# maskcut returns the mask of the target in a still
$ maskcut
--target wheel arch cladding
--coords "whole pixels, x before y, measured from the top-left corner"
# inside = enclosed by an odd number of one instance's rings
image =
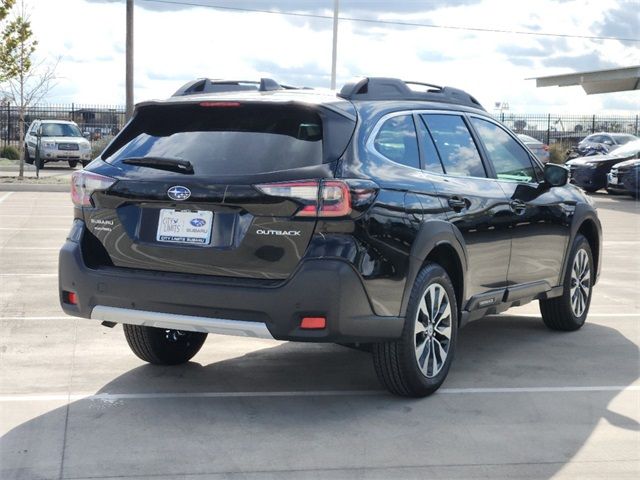
[[[433,248],[424,261],[422,266],[432,262],[440,265],[447,273],[453,285],[455,294],[458,313],[459,318],[462,307],[462,298],[464,294],[464,273],[461,261],[455,248],[449,243],[445,242],[441,242]]]
[[[594,220],[590,218],[586,218],[581,223],[577,231],[578,234],[582,234],[587,240],[590,246],[594,264],[598,273],[599,273],[600,257],[600,237],[598,228]],[[597,280],[598,275],[596,275]]]
[[[429,262],[438,263],[448,274],[454,287],[459,315],[465,298],[465,277],[467,269],[467,253],[461,233],[449,223],[441,220],[423,222],[412,246],[410,258],[410,264],[402,300],[401,315],[405,314],[409,298],[419,271]]]

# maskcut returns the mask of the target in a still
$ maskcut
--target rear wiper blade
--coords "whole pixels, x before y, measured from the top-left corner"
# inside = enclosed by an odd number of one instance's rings
[[[144,157],[130,157],[122,160],[122,163],[132,165],[141,166],[176,172],[186,174],[193,174],[194,172],[191,162],[187,160],[161,157],[146,156]]]

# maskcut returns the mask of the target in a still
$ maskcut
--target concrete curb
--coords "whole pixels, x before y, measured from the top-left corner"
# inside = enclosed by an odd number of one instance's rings
[[[70,184],[32,184],[24,183],[26,184],[10,183],[0,183],[0,191],[32,192],[70,192]]]

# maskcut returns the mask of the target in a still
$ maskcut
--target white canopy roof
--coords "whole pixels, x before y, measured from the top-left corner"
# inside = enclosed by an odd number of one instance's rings
[[[559,86],[582,86],[585,91],[588,95],[593,94],[616,92],[623,91],[636,90],[640,90],[640,65],[630,67],[565,74],[533,78],[536,82],[536,87]]]

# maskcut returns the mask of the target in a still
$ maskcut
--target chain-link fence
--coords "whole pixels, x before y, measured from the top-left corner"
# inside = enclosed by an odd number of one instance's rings
[[[503,112],[493,114],[494,118],[499,120],[517,133],[531,136],[548,145],[561,142],[566,145],[575,145],[584,137],[595,132],[626,133],[638,136],[640,132],[639,115],[617,116],[591,115],[565,115],[543,114],[519,114]]]
[[[528,135],[550,145],[560,142],[567,145],[575,145],[588,134],[596,132],[611,132],[628,133],[636,135],[640,133],[639,115],[618,116],[586,115],[522,114],[503,112],[492,115],[516,132]],[[103,142],[117,133],[125,124],[125,111],[124,106],[66,104],[68,105],[38,105],[27,109],[25,120],[25,130],[34,119],[58,119],[71,120],[77,123],[85,137],[94,142]],[[0,134],[2,146],[10,145],[17,146],[19,134],[18,108],[14,105],[5,104],[0,106]]]

